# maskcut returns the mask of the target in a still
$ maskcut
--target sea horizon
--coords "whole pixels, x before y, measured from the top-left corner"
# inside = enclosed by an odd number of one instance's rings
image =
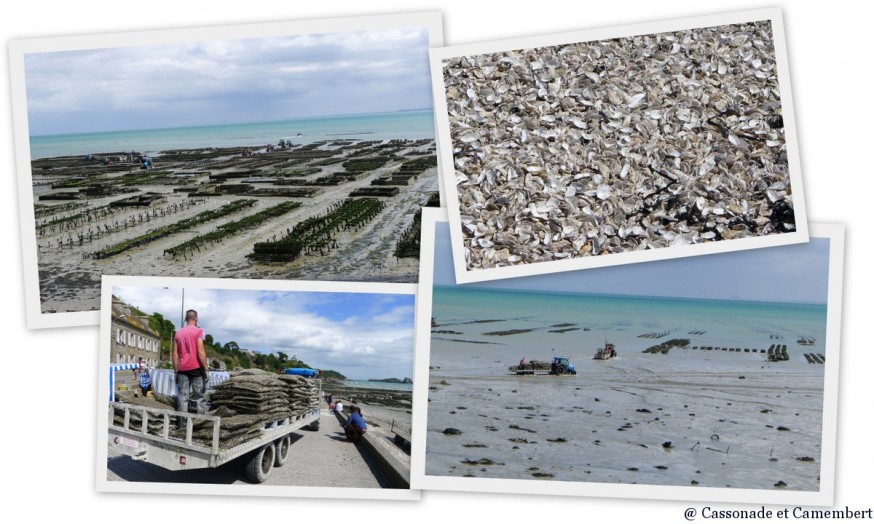
[[[435,137],[433,110],[429,108],[370,113],[339,114],[310,117],[300,117],[242,122],[193,125],[45,135],[33,135],[29,136],[31,160],[80,155],[137,151],[151,156],[173,149],[253,146],[260,147],[278,143],[281,139],[290,140],[298,146],[324,140],[356,139],[361,140],[419,139]]]
[[[29,138],[63,137],[64,136],[108,133],[183,129],[205,127],[210,127],[226,125],[243,125],[263,123],[272,123],[302,120],[323,119],[380,115],[389,115],[399,113],[405,113],[433,111],[433,108],[419,108],[415,109],[400,109],[392,111],[388,111],[353,113],[344,113],[320,115],[288,117],[284,117],[275,119],[255,120],[250,120],[235,122],[227,122],[227,121],[208,123],[195,124],[180,126],[166,126],[117,129],[101,131],[88,131],[64,133],[46,134],[30,134]]]
[[[436,285],[432,287],[447,290],[457,289],[462,290],[482,291],[500,293],[538,295],[574,296],[598,298],[639,299],[658,301],[662,300],[673,301],[729,302],[742,304],[773,305],[789,305],[823,307],[827,306],[827,302],[812,302],[787,300],[783,301],[775,300],[760,300],[745,298],[722,298],[700,297],[652,295],[643,295],[600,293],[588,293],[573,291],[518,289],[505,289],[471,285]]]

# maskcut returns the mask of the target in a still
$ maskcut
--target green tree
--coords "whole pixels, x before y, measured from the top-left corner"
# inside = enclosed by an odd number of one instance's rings
[[[170,352],[173,334],[175,330],[173,322],[165,318],[159,313],[154,313],[148,316],[149,325],[153,330],[159,334],[160,340],[160,347],[159,360],[168,360],[170,357]]]
[[[347,377],[339,372],[332,370],[319,370],[323,378],[332,378],[342,380],[346,380]]]

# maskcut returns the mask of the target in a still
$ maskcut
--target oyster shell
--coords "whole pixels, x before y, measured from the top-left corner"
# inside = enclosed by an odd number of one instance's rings
[[[442,62],[455,172],[468,270],[682,245],[794,231],[794,214],[772,31],[769,21],[746,23],[453,58]]]

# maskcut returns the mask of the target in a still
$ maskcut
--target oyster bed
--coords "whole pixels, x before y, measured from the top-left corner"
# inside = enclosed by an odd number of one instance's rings
[[[98,310],[101,274],[162,276],[399,282],[415,282],[418,278],[418,250],[408,246],[418,244],[415,214],[429,202],[438,203],[436,147],[434,139],[345,140],[331,139],[275,147],[236,147],[167,150],[153,157],[153,169],[140,169],[140,162],[126,152],[34,159],[31,164],[35,218],[34,225],[41,311],[47,313]],[[331,215],[338,205],[373,189],[383,211],[352,223],[351,217]],[[252,256],[255,244],[265,244],[290,257],[271,260]],[[330,230],[323,228],[331,216],[345,222]]]
[[[748,23],[453,58],[442,62],[467,269],[488,268],[784,233],[796,230],[772,29],[769,21]]]

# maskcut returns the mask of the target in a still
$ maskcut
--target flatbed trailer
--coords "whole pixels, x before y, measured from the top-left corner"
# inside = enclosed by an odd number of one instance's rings
[[[266,423],[256,437],[229,448],[223,448],[220,439],[220,417],[147,407],[129,403],[110,402],[108,411],[109,421],[109,446],[118,453],[174,471],[217,467],[248,454],[249,458],[244,468],[246,477],[252,482],[261,483],[267,480],[273,467],[282,466],[288,458],[291,442],[291,433],[304,427],[319,424],[320,410],[316,409]],[[205,421],[213,425],[209,446],[193,440],[194,421]],[[172,423],[178,417],[184,418],[185,434],[184,439],[171,436]],[[140,427],[136,429],[131,428],[131,413],[138,413],[141,417]],[[119,426],[115,421],[115,409],[123,409],[123,422]],[[158,430],[149,430],[149,420],[159,419],[160,426]]]
[[[566,357],[556,356],[550,361],[533,360],[528,362],[520,362],[520,365],[508,367],[510,372],[519,375],[533,375],[537,374],[556,375],[576,374],[575,368]]]
[[[553,374],[549,365],[545,367],[533,367],[527,364],[523,366],[510,366],[509,371],[518,375],[525,375],[544,374],[548,375]]]

